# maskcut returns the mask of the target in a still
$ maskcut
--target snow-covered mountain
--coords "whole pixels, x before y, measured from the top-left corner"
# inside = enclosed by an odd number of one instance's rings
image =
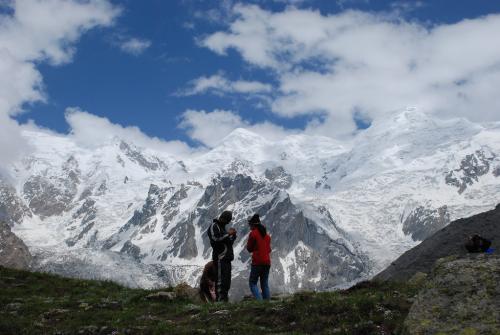
[[[293,135],[273,142],[244,129],[237,129],[224,138],[215,148],[180,158],[168,153],[140,147],[116,137],[96,148],[87,148],[68,136],[60,136],[40,131],[25,131],[24,135],[36,150],[12,168],[13,181],[0,183],[0,216],[30,248],[38,268],[75,276],[113,279],[131,285],[148,287],[185,281],[194,285],[211,254],[205,232],[212,220],[225,208],[234,211],[234,226],[238,231],[233,268],[233,294],[239,295],[246,291],[249,262],[249,256],[244,247],[248,233],[247,218],[258,212],[272,235],[273,245],[271,282],[272,290],[288,292],[304,289],[327,289],[346,284],[375,274],[404,252],[452,220],[492,209],[500,200],[500,123],[475,124],[463,119],[439,120],[417,110],[407,109],[375,123],[347,143],[321,136]]]

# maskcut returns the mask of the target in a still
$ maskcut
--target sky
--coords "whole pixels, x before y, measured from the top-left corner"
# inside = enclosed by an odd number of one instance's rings
[[[265,137],[274,138],[300,133],[321,135],[348,140],[378,119],[399,109],[414,107],[442,118],[464,117],[477,122],[500,121],[500,1],[492,0],[389,1],[381,0],[273,0],[234,1],[183,0],[175,1],[153,0],[0,0],[0,167],[30,152],[20,133],[25,127],[40,128],[77,138],[92,145],[115,134],[139,141],[144,146],[158,146],[177,154],[187,154],[195,149],[215,147],[224,135],[239,127],[247,128]]]

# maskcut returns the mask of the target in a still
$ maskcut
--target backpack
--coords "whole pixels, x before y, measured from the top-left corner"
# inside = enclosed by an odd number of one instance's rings
[[[472,253],[487,252],[491,245],[491,241],[484,238],[476,234],[469,237],[465,244],[465,247],[469,253]]]

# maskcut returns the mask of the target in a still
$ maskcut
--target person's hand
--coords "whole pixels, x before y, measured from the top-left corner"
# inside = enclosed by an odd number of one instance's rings
[[[231,235],[236,236],[237,231],[235,230],[237,229],[231,228],[230,228],[228,232],[230,236]]]

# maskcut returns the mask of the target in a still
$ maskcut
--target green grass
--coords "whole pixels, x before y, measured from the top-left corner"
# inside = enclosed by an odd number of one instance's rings
[[[186,299],[171,301],[149,301],[144,298],[155,291],[126,288],[110,282],[70,279],[47,274],[13,270],[0,267],[0,334],[112,334],[201,334],[350,334],[398,334],[411,304],[411,299],[418,290],[405,284],[364,282],[349,290],[323,293],[303,292],[278,300],[267,302],[245,301],[237,303],[206,304],[193,306],[193,302]],[[171,287],[163,291],[172,291]]]

